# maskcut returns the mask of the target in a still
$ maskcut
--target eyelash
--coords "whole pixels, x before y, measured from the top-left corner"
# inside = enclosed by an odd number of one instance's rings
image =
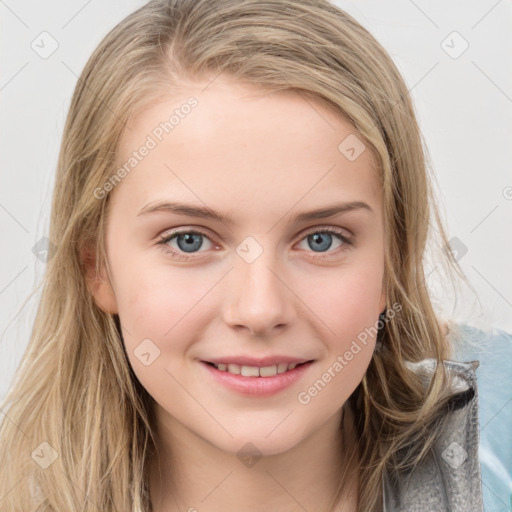
[[[206,233],[199,230],[192,229],[188,230],[182,230],[173,232],[162,236],[159,242],[157,243],[164,252],[172,254],[172,256],[184,261],[194,259],[194,256],[189,256],[184,253],[176,251],[168,246],[167,243],[180,234],[194,234],[201,235],[209,239],[209,237]],[[336,235],[344,244],[336,250],[326,256],[317,256],[316,259],[323,259],[330,258],[334,252],[334,254],[348,249],[354,245],[352,238],[354,237],[346,237],[340,230],[329,227],[324,228],[316,228],[305,233],[300,241],[301,241],[311,235],[319,233],[327,233]]]

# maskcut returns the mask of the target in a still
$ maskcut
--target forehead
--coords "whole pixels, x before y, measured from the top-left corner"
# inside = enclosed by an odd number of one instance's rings
[[[219,76],[212,82],[194,83],[150,105],[132,118],[120,141],[116,164],[130,170],[113,192],[114,197],[129,193],[131,202],[143,206],[150,201],[168,196],[216,204],[229,202],[261,208],[292,207],[294,203],[316,206],[318,196],[324,201],[364,199],[378,204],[380,200],[380,183],[373,153],[353,127],[339,114],[313,96],[291,91],[272,91]],[[144,146],[151,149],[143,151]]]

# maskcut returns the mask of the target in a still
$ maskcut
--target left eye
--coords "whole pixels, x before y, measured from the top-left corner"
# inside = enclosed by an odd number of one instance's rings
[[[158,243],[167,252],[180,259],[187,260],[191,258],[187,253],[196,253],[203,245],[202,239],[208,240],[210,244],[213,244],[207,234],[199,231],[191,230],[183,230],[164,235]],[[318,248],[322,252],[329,249],[332,244],[333,238],[333,234],[341,242],[338,248],[345,249],[353,245],[352,241],[340,230],[329,228],[316,229],[305,234],[301,242],[306,241],[311,249],[316,253]],[[168,244],[175,240],[178,246],[176,249]]]
[[[189,259],[186,253],[194,252],[203,246],[202,237],[211,242],[206,234],[198,231],[190,230],[188,231],[180,231],[172,233],[163,237],[158,244],[161,244],[166,252],[169,252],[181,259]],[[178,250],[167,244],[175,239],[178,245]],[[184,254],[178,251],[184,251]]]

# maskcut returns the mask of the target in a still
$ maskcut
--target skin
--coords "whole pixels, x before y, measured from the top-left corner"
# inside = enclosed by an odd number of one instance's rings
[[[316,100],[289,91],[273,93],[219,75],[205,90],[209,82],[190,84],[181,94],[158,101],[132,119],[121,140],[118,161],[124,163],[161,121],[193,95],[199,103],[112,191],[105,239],[110,278],[104,270],[88,283],[98,305],[106,312],[119,314],[128,357],[138,379],[155,400],[160,459],[153,460],[150,476],[151,494],[155,511],[197,510],[203,512],[245,510],[326,511],[342,473],[356,474],[347,461],[347,449],[354,446],[351,411],[347,408],[343,427],[347,445],[340,460],[340,422],[344,404],[364,376],[376,343],[371,335],[350,362],[306,405],[296,398],[322,376],[365,329],[375,325],[386,304],[384,289],[384,243],[382,201],[375,161],[369,148],[351,162],[337,147],[355,128]],[[245,397],[211,380],[199,360],[235,354],[265,355],[282,354],[316,360],[299,381],[272,397]],[[234,225],[162,211],[137,215],[146,204],[164,199],[179,200],[232,216]],[[177,258],[158,245],[161,238],[176,229],[204,231],[203,244],[191,254],[182,250],[176,238],[166,245],[191,257],[187,262]],[[344,201],[363,201],[371,207],[298,224],[293,219],[297,214]],[[236,248],[250,235],[264,251],[250,264],[237,254]],[[161,353],[148,367],[133,352],[148,338]],[[345,244],[333,234],[317,250],[312,235],[330,226],[353,240],[353,245]],[[350,489],[335,510],[356,511],[357,479],[352,477]],[[263,457],[249,468],[236,453],[250,441]]]

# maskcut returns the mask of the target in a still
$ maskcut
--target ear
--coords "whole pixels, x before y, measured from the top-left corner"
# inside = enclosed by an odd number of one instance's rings
[[[104,265],[102,263],[98,274],[96,271],[96,257],[94,245],[91,244],[84,247],[81,252],[81,258],[84,269],[84,276],[87,287],[99,308],[106,313],[113,314],[117,314],[118,312],[116,297],[112,286]]]

